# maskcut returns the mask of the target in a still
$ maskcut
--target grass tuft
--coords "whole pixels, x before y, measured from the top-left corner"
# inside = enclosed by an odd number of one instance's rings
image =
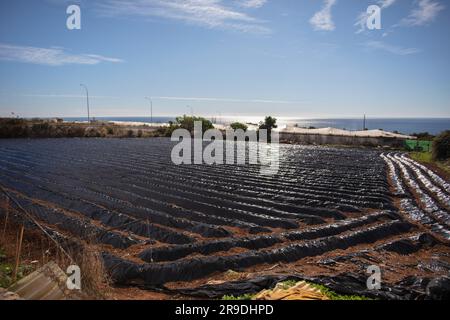
[[[236,296],[230,295],[226,295],[221,298],[221,300],[253,300],[251,299],[255,296],[252,294],[243,294],[245,295]]]
[[[433,160],[432,155],[432,153],[426,152],[410,152],[409,155],[412,159],[418,162],[420,162],[424,164],[431,164],[436,166],[448,174],[450,174],[450,160],[442,161],[437,161]]]

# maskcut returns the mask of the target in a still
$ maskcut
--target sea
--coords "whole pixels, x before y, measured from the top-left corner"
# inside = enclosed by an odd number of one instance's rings
[[[450,118],[367,118],[365,122],[366,129],[381,129],[385,131],[394,131],[405,134],[409,134],[425,132],[436,135],[446,130],[450,130]],[[363,119],[317,119],[295,118],[280,117],[277,122],[280,127],[296,125],[300,127],[308,128],[312,127],[317,128],[323,128],[330,127],[349,130],[362,130],[364,126]],[[229,117],[224,116],[222,117],[206,117],[215,123],[222,124],[228,124],[237,121],[256,124],[263,120],[263,117],[238,117],[240,116]],[[150,117],[95,117],[96,120],[103,121],[137,122],[146,123],[150,123]],[[158,116],[153,118],[153,123],[167,123],[175,120],[175,117],[167,116]],[[64,118],[65,121],[87,121],[87,117],[72,118]]]

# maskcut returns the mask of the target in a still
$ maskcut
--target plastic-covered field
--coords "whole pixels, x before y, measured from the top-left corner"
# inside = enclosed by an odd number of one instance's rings
[[[302,272],[305,276],[330,275],[344,272],[365,273],[364,268],[373,264],[386,266],[387,280],[393,283],[411,275],[432,276],[448,273],[450,251],[448,245],[449,233],[450,184],[431,171],[401,154],[386,153],[365,149],[344,149],[304,146],[280,145],[280,172],[273,176],[262,176],[257,165],[236,166],[232,165],[173,165],[170,158],[172,143],[168,139],[43,139],[39,140],[0,140],[0,182],[30,214],[61,236],[95,242],[102,249],[105,264],[116,282],[125,285],[138,284],[150,287],[177,282],[182,287],[199,280],[199,285],[230,270],[261,273],[265,270],[285,274]],[[439,268],[428,267],[437,261],[441,264]],[[396,270],[390,264],[402,265]]]

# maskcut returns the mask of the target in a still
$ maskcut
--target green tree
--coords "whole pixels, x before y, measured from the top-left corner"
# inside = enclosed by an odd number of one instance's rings
[[[434,139],[432,148],[432,152],[433,160],[446,160],[450,158],[450,130],[448,130],[443,132]]]
[[[427,132],[420,132],[418,133],[414,133],[411,135],[417,137],[418,140],[425,140],[430,141],[434,139],[436,137]]]
[[[259,129],[263,129],[267,130],[267,136],[268,142],[271,142],[271,134],[272,130],[278,128],[278,125],[276,124],[277,120],[276,118],[269,116],[267,116],[264,122],[260,122]]]
[[[246,131],[248,130],[248,126],[246,124],[238,122],[235,122],[230,125],[230,127],[234,130],[243,129],[241,130]]]
[[[182,128],[187,130],[193,133],[194,129],[194,122],[202,122],[202,129],[203,133],[208,130],[214,128],[212,122],[202,117],[188,116],[184,115],[181,117],[177,117],[175,126],[178,128]]]

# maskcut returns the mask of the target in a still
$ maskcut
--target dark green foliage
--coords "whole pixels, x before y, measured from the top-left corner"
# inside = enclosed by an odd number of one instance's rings
[[[234,130],[242,129],[243,131],[247,131],[248,127],[246,124],[238,122],[235,122],[231,124],[230,127]]]
[[[26,121],[22,119],[12,119],[6,118],[4,119],[0,119],[0,138],[20,138],[29,136],[30,132],[29,128],[27,125]]]
[[[432,150],[433,160],[446,160],[450,158],[450,130],[447,130],[442,133],[434,139],[433,144]]]
[[[177,128],[182,128],[187,130],[193,133],[194,129],[194,122],[202,122],[202,129],[203,133],[208,130],[214,128],[212,122],[206,119],[201,117],[197,117],[193,116],[194,117],[184,115],[181,117],[177,117],[175,126],[177,126]]]
[[[278,127],[277,123],[276,125],[277,120],[276,118],[269,116],[268,115],[265,119],[265,121],[260,123],[259,128],[260,129],[267,130],[267,136],[268,142],[271,142],[271,134],[272,130]]]
[[[434,139],[435,137],[436,136],[429,134],[431,133],[425,132],[422,132],[418,133],[414,133],[411,135],[417,137],[418,140],[425,140],[429,141]]]
[[[52,129],[49,123],[44,122],[42,123],[37,123],[33,124],[31,128],[32,136],[35,137],[46,137],[51,136],[51,133]]]
[[[110,127],[106,127],[107,133],[109,135],[113,135],[114,133],[114,128]]]

